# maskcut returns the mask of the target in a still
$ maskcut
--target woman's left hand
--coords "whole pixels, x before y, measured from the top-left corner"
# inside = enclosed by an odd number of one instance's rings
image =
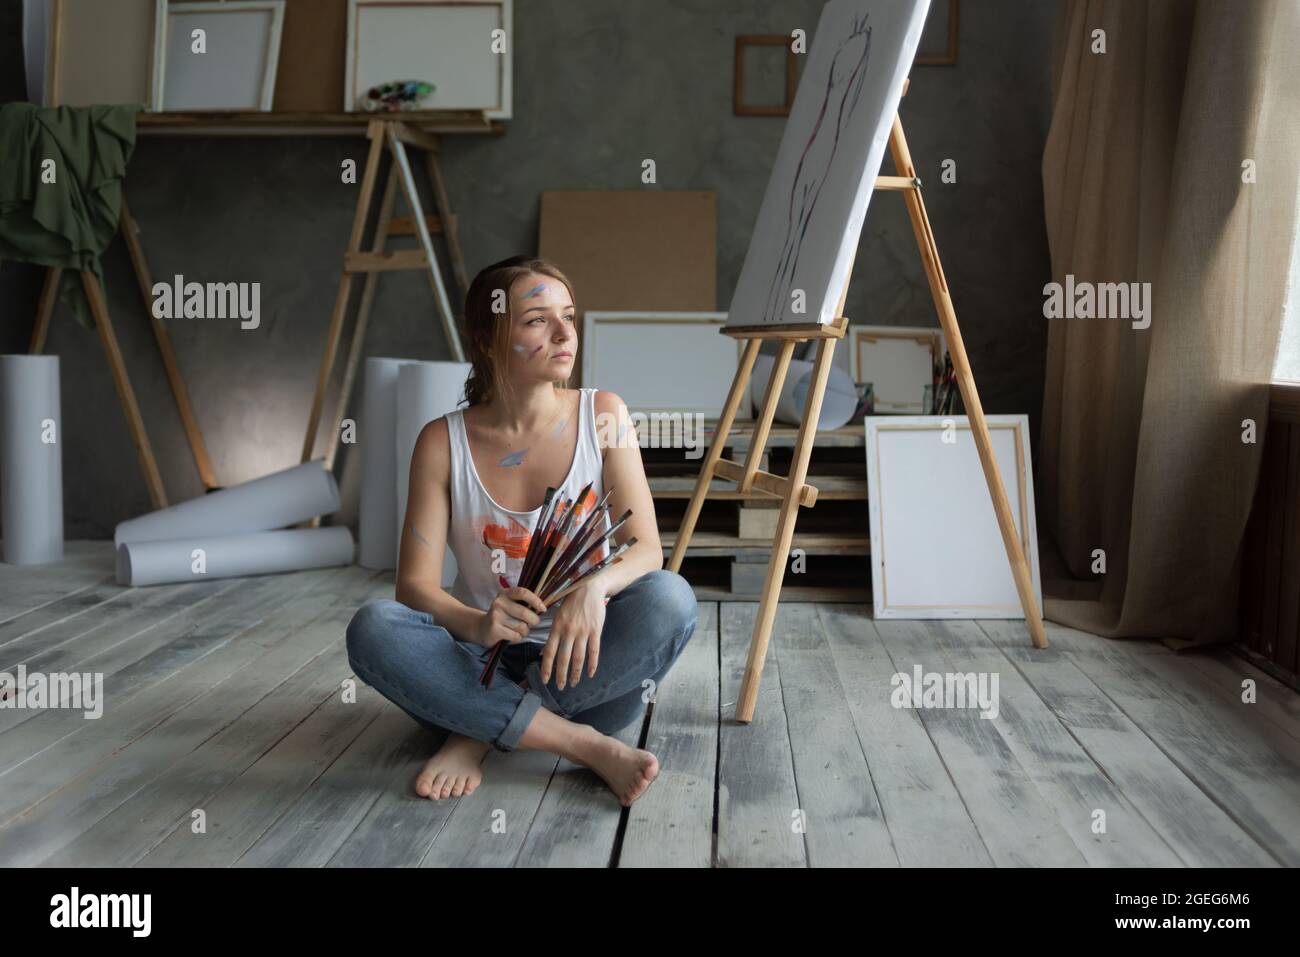
[[[585,663],[590,678],[597,670],[600,642],[606,615],[606,596],[602,587],[593,580],[578,587],[563,598],[555,614],[540,663],[540,670],[544,683],[551,680],[551,665],[555,665],[556,688],[563,690],[568,685],[577,686]]]

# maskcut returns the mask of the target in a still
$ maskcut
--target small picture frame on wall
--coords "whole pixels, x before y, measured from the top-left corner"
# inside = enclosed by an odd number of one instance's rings
[[[733,113],[738,116],[788,116],[795,96],[797,58],[792,48],[791,37],[784,35],[742,35],[735,38]],[[783,90],[780,101],[772,94],[770,103],[752,102],[761,87]]]
[[[956,65],[958,52],[959,12],[960,0],[932,0],[923,29],[915,61],[915,65],[936,65],[949,66]]]

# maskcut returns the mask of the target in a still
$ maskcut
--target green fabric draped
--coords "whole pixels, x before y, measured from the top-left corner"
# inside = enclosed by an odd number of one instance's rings
[[[124,175],[136,140],[135,114],[143,108],[139,104],[44,108],[27,103],[11,103],[0,106],[0,258],[64,268],[59,295],[84,327],[94,328],[78,273],[85,270],[102,279],[99,259],[118,228]],[[45,160],[53,160],[52,171]]]

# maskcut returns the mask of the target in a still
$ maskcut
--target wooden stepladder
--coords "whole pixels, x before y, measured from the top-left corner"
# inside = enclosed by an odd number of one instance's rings
[[[668,568],[678,572],[714,476],[737,483],[737,491],[747,497],[781,498],[779,518],[735,714],[742,723],[752,719],[799,507],[812,507],[817,501],[817,489],[806,482],[807,470],[835,345],[849,327],[843,312],[848,290],[847,279],[832,323],[771,326],[734,326],[721,328],[722,334],[748,340],[675,543]],[[916,175],[899,118],[896,114],[888,141],[897,176],[877,176],[875,189],[902,192],[948,347],[1005,548],[1034,647],[1047,648],[1045,632],[1033,588],[1030,567],[1024,554],[992,447],[989,432],[960,332]],[[816,356],[788,476],[780,476],[758,469],[796,342],[817,340]],[[774,340],[780,344],[744,465],[721,457],[763,341]]]
[[[439,161],[439,137],[398,120],[374,119],[368,125],[369,149],[351,232],[319,372],[302,453],[303,463],[313,458],[327,388],[332,372],[356,275],[366,276],[346,361],[342,386],[324,459],[324,469],[332,469],[338,445],[341,425],[354,383],[373,302],[378,273],[417,269],[427,273],[453,361],[465,361],[454,312],[432,242],[432,234],[443,233],[461,301],[469,286],[458,239],[457,218],[451,211]],[[439,215],[424,215],[406,146],[424,149],[432,194]],[[392,160],[386,175],[371,249],[361,248],[379,180],[382,155],[386,148]],[[386,249],[388,238],[402,235],[415,236],[420,243],[416,249]],[[400,184],[410,217],[393,216],[397,188]]]

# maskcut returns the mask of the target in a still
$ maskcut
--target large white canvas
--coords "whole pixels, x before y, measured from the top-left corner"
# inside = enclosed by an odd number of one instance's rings
[[[165,111],[229,110],[270,111],[273,100],[284,9],[284,0],[239,0],[235,2],[172,3],[168,8],[164,62],[159,70]],[[205,53],[193,53],[192,34],[195,29],[205,30]]]
[[[589,311],[585,313],[582,347],[582,385],[614,391],[622,397],[629,411],[699,413],[716,419],[721,412],[744,349],[744,341],[719,333],[727,314],[714,312],[671,312]],[[748,415],[750,406],[746,396],[741,396],[740,417]]]
[[[890,130],[923,27],[929,0],[831,0],[823,9],[785,128],[728,314],[729,326],[831,323],[851,265]],[[794,313],[796,289],[804,291],[803,312]]]
[[[876,618],[1024,618],[967,416],[868,416],[865,421],[873,600]],[[992,444],[1022,545],[1030,564],[1038,608],[1042,606],[1027,415],[987,415]],[[953,443],[944,443],[945,422],[953,423]]]
[[[344,112],[358,111],[360,98],[371,87],[398,80],[416,80],[434,83],[435,89],[424,106],[429,109],[483,109],[489,118],[508,119],[511,115],[512,0],[460,0],[454,3],[443,0],[349,0]],[[504,30],[506,47],[502,54],[492,51],[493,30]]]

